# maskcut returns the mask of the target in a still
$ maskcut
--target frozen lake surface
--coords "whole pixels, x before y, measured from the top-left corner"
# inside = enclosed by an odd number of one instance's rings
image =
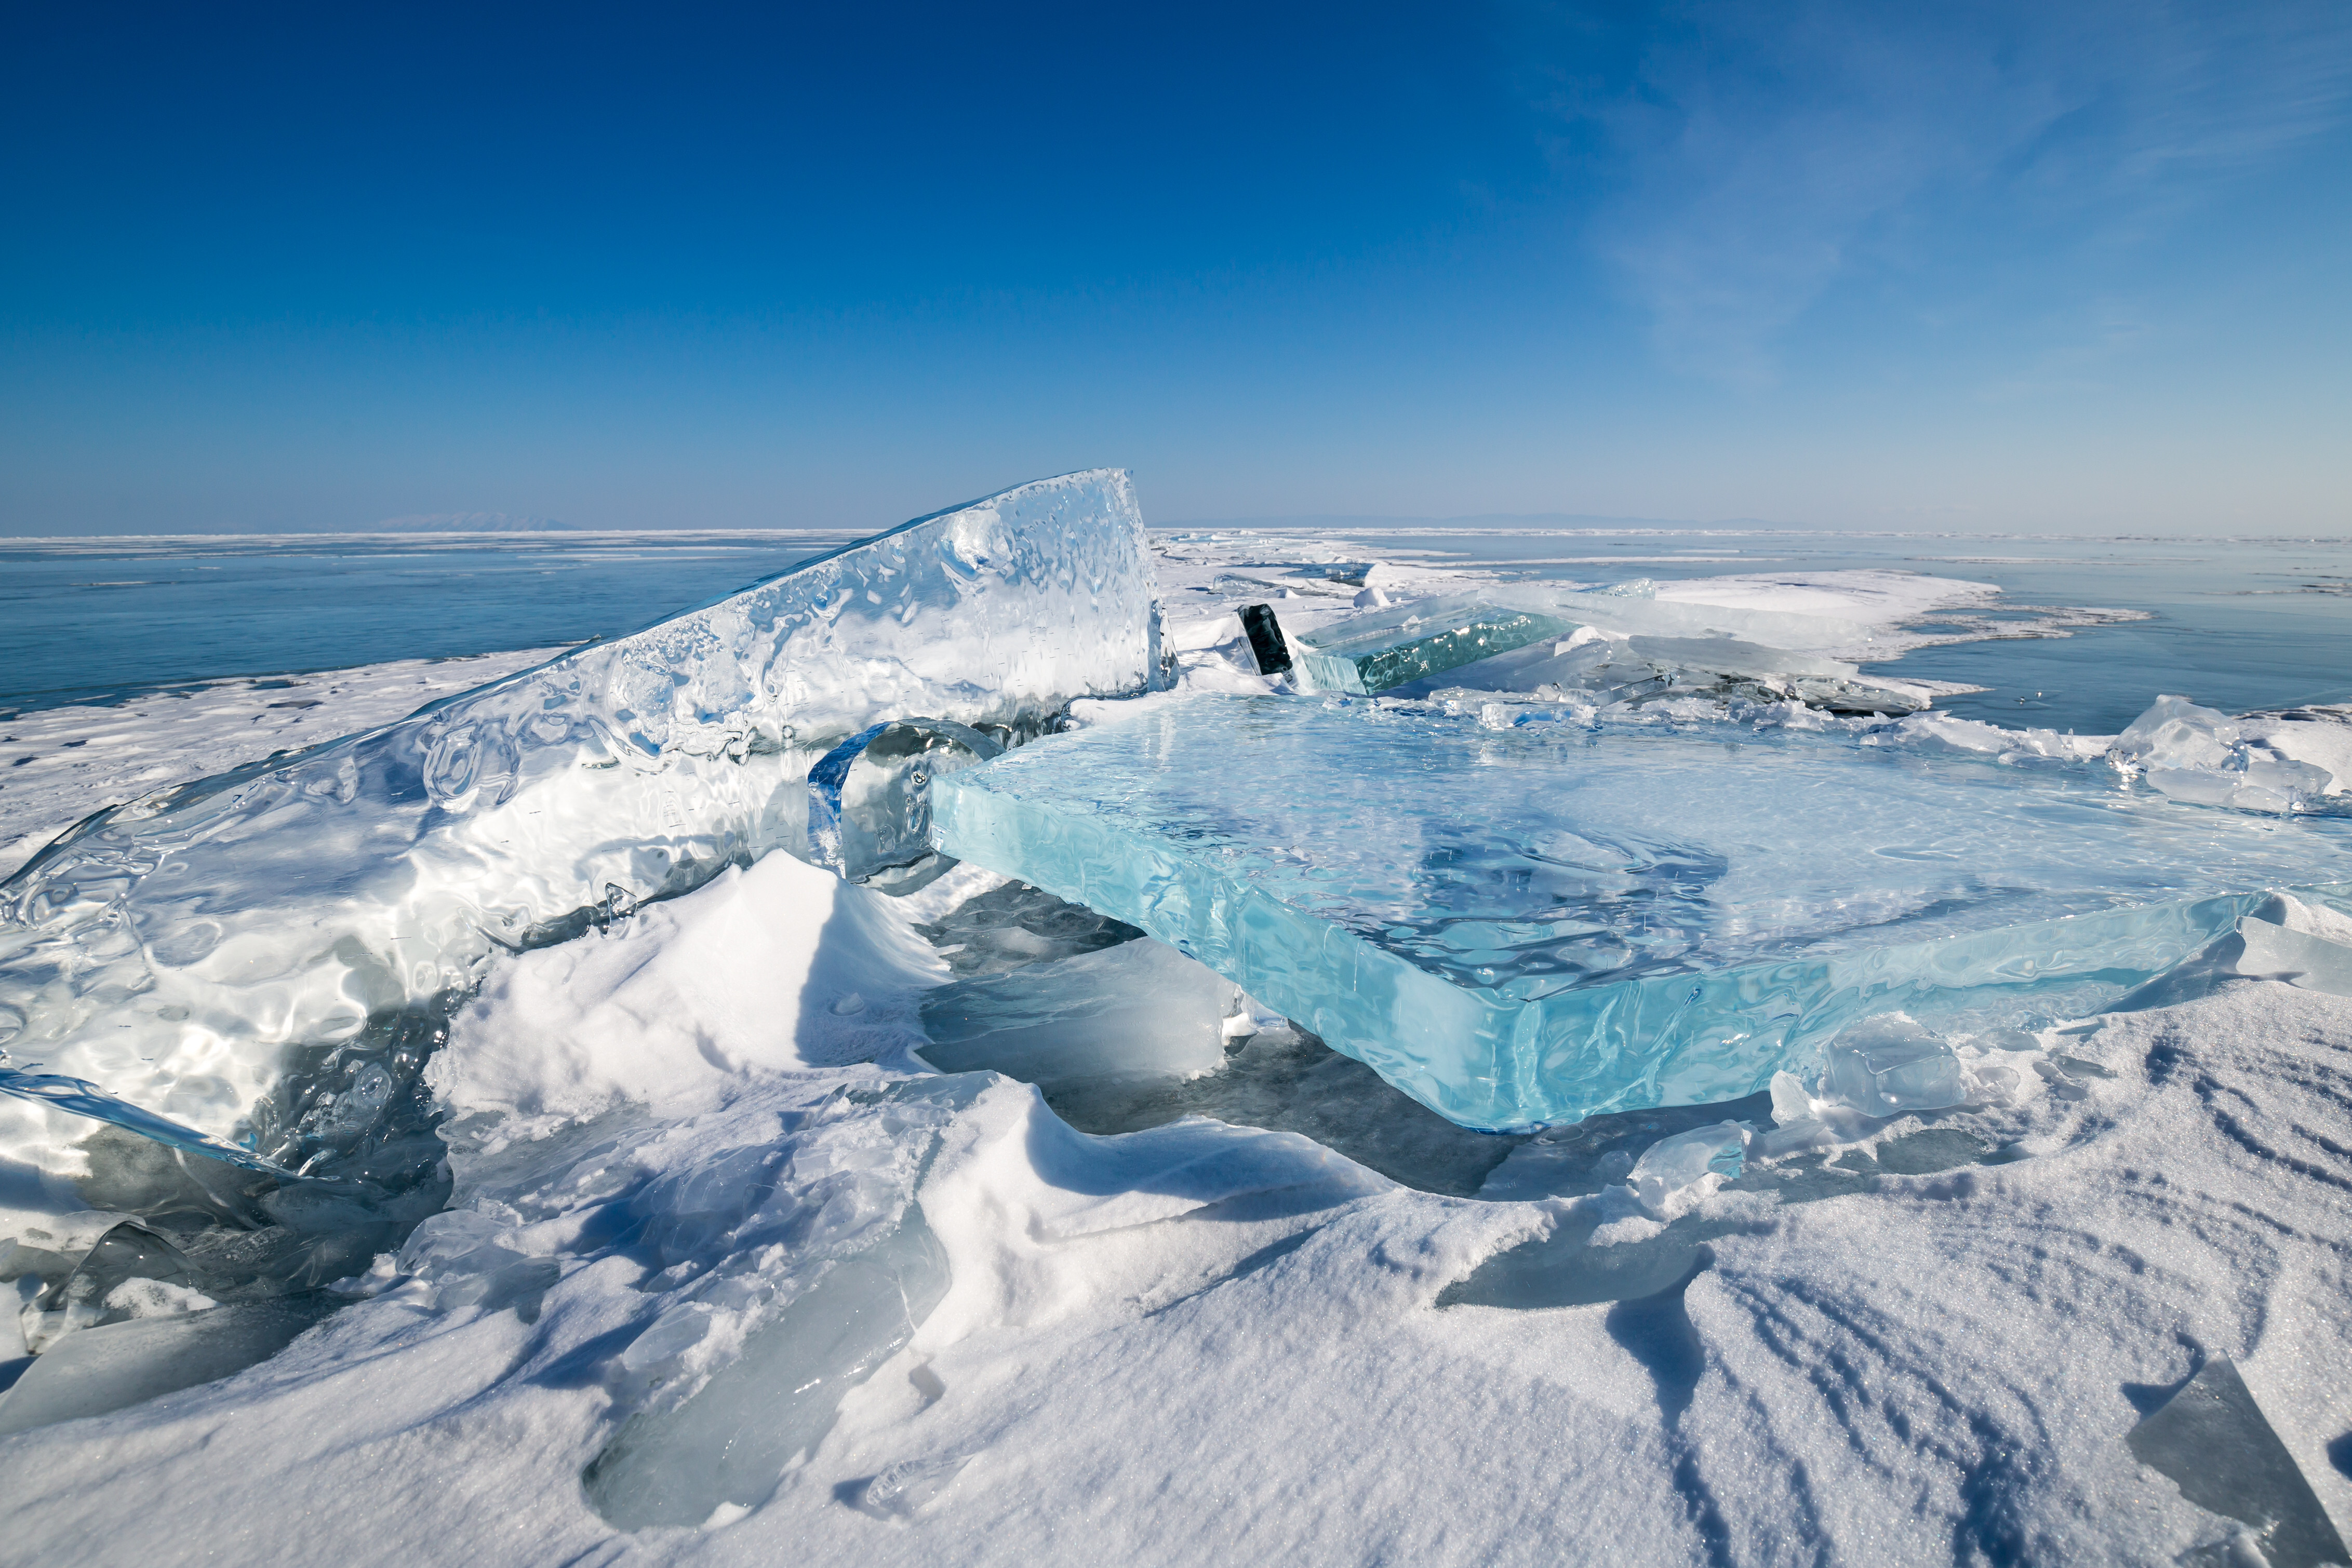
[[[562,644],[618,634],[738,588],[858,537],[835,531],[785,530],[774,532],[436,536],[163,536],[124,538],[0,539],[0,712],[121,700],[156,688],[214,679],[336,670],[391,661],[460,657]]]
[[[1507,577],[1612,584],[1646,578],[1663,582],[1718,575],[1891,569],[1999,586],[2002,603],[1948,623],[1952,644],[1916,650],[1886,673],[1986,687],[1937,704],[1945,711],[2001,724],[2115,734],[2138,714],[2148,691],[2177,692],[2231,712],[2352,699],[2352,540],[2121,538],[1782,533],[1746,528],[1703,532],[1522,532],[1486,524],[1440,530],[1302,528],[1213,534],[1228,551],[1260,538],[1293,549],[1320,546],[1340,559],[1381,559],[1478,569]],[[2042,608],[2106,607],[2146,615],[2073,639],[2029,639],[2000,635],[2031,628]]]
[[[1117,550],[1060,575],[981,531],[904,606],[879,562],[869,630],[823,592],[591,651],[471,699],[463,693],[841,541],[558,541],[167,542],[127,615],[90,614],[148,545],[40,555],[64,591],[37,591],[0,747],[0,874],[91,810],[133,800],[116,833],[12,882],[8,1068],[82,1072],[226,1138],[251,1103],[274,1106],[267,1149],[311,1175],[245,1170],[20,1098],[0,1103],[0,1494],[25,1556],[131,1564],[227,1547],[254,1561],[1233,1563],[2338,1561],[2352,1512],[2352,920],[2337,902],[2248,890],[2215,936],[2159,973],[2021,1019],[1871,1018],[1758,1093],[1488,1135],[1440,1117],[1263,999],[1125,923],[970,863],[864,886],[777,852],[661,884],[653,861],[720,833],[806,848],[728,791],[774,776],[781,802],[869,684],[1018,740],[1027,709],[968,679],[1010,652],[934,659],[1034,580],[1093,585],[1003,648],[1062,650],[1020,677],[1080,731],[1008,756],[1075,758],[1228,706],[1320,703],[1260,674],[1234,610],[1266,601],[1297,631],[1490,584],[1661,585],[1647,631],[1531,647],[1514,671],[1451,670],[1329,718],[1433,728],[1440,747],[1528,749],[1527,777],[1595,745],[1622,839],[1713,841],[1720,854],[1654,877],[1554,841],[1525,870],[1639,894],[1596,921],[1736,891],[1704,919],[1623,922],[1614,962],[1672,970],[1693,952],[1777,947],[1842,896],[1823,861],[1740,862],[1738,843],[1865,829],[1899,919],[1971,931],[1983,898],[2058,909],[2105,877],[2203,891],[2240,843],[2264,888],[2336,828],[2352,753],[2341,715],[2233,718],[2352,698],[2341,545],[1175,529],[1152,538],[1171,691],[1086,696],[1088,659],[1136,676]],[[1427,810],[1349,840],[1383,764],[1326,788],[1192,737],[1188,777],[1328,838],[1396,908],[1380,937],[1475,970],[1533,939],[1551,970],[1591,957],[1569,934],[1430,920],[1424,893],[1517,872],[1402,844]],[[1850,753],[1902,788],[1773,817],[1769,788],[1685,768],[1645,793],[1647,743],[1717,768]],[[1932,781],[1956,769],[2050,804],[2013,846],[1992,816],[1937,818]],[[1680,618],[1846,636],[1802,653],[1657,632]],[[1500,832],[1531,806],[1498,766],[1456,825]],[[595,739],[595,725],[652,727],[650,674],[682,672],[657,744]],[[2103,810],[2158,825],[2124,861],[2096,852]],[[335,630],[373,571],[394,577],[366,642]],[[815,684],[779,694],[740,674],[770,647]],[[261,1049],[302,1009],[364,1025]],[[1124,478],[1090,476],[1071,495],[1120,519]],[[210,795],[167,787],[289,753]],[[2163,691],[2196,708],[2126,734]]]

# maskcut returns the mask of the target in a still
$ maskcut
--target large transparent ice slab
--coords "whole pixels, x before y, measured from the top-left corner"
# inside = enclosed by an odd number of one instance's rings
[[[0,1093],[24,1092],[0,1120],[0,1150],[66,1136],[49,1106],[103,1116],[121,1103],[184,1125],[190,1148],[229,1136],[289,1166],[346,1150],[410,1094],[429,1041],[387,1024],[467,988],[495,950],[556,939],[776,848],[808,853],[808,769],[830,747],[881,720],[919,716],[966,725],[1001,740],[1034,733],[1075,699],[1140,691],[1159,669],[1154,586],[1139,512],[1125,473],[1102,469],[1035,483],[914,522],[629,636],[581,650],[372,732],[103,811],[36,857],[0,890]]]
[[[942,781],[933,791],[933,837],[943,850],[1133,923],[1209,966],[1457,1123],[1506,1129],[1647,1105],[1708,1103],[1750,1094],[1853,1018],[1901,1009],[1931,1017],[1986,1008],[2088,1010],[2193,952],[2262,904],[2262,888],[2352,880],[2352,826],[2335,819],[2269,819],[2176,802],[2092,767],[2021,768],[1865,746],[1847,736],[1729,727],[1521,726],[1507,730],[1350,699],[1200,696],[1117,725],[1047,740]]]

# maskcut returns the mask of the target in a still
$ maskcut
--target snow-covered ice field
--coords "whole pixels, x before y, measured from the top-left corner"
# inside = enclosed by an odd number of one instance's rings
[[[0,723],[0,880],[16,872],[36,851],[88,814],[104,806],[393,721],[426,704],[541,662],[562,650],[549,648],[436,660],[404,660],[346,670],[269,677],[226,678],[162,690],[103,706],[69,706],[22,712]]]
[[[339,1266],[307,1318],[142,1274],[124,1322],[76,1329],[37,1296],[171,1161],[113,1128],[41,1159],[15,1101],[0,1191],[0,1262],[26,1313],[0,1316],[0,1562],[673,1563],[2304,1563],[2338,1560],[2352,1507],[2352,918],[2321,900],[2274,899],[2249,925],[2105,1012],[1959,1038],[1958,1103],[1877,1117],[1793,1082],[1718,1107],[1628,1113],[1507,1137],[1457,1129],[1171,950],[969,865],[897,898],[777,852],[567,941],[496,956],[422,1073],[455,1184],[440,1211]],[[549,656],[542,651],[368,668],[20,716],[0,730],[0,874],[98,807],[358,729]],[[1267,694],[1234,611],[1268,601],[1295,631],[1481,580],[1477,568],[1381,563],[1318,543],[1244,535],[1158,543],[1175,665],[1173,691],[1076,704],[1081,725],[1128,723],[1200,693]],[[1872,637],[1822,657],[1885,658],[1923,618],[1998,608],[1984,584],[1871,571],[1730,575],[1667,584],[1655,601],[1842,619]],[[2261,810],[2272,784],[2326,800],[2352,776],[2352,729],[2333,713],[2253,721],[2232,763],[2156,755],[2185,810]],[[1984,758],[2092,764],[2112,740],[1918,714],[1878,720],[1707,691],[1643,709],[1684,724],[1880,727],[1897,743]],[[1052,976],[1132,1004],[1074,1016],[1045,1045],[935,1043],[942,988]],[[193,1357],[212,1313],[273,1354],[217,1380],[73,1419],[107,1379],[149,1377],[132,1335]],[[309,1234],[343,1224],[328,1199],[256,1218]],[[1875,687],[1929,705],[1945,687],[1879,673]],[[1509,715],[1524,693],[1433,696]]]

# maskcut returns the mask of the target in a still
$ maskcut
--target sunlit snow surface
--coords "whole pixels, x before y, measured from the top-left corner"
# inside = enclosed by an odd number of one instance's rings
[[[896,899],[774,853],[547,947],[491,956],[422,1072],[446,1175],[406,1235],[244,1300],[227,1266],[302,1224],[360,1239],[328,1192],[226,1225],[152,1200],[215,1163],[131,1160],[118,1134],[0,1168],[0,1263],[52,1350],[3,1365],[38,1398],[0,1450],[11,1552],[33,1560],[675,1562],[1342,1563],[2318,1561],[2351,1511],[2346,1186],[2352,1184],[2352,922],[2320,903],[2274,899],[2105,1015],[2021,1031],[1946,1019],[1937,1109],[1867,1117],[1818,1082],[1717,1106],[1610,1115],[1508,1139],[1454,1128],[1176,954],[966,866]],[[1902,722],[1880,767],[2081,769],[2137,806],[2305,831],[2278,810],[2156,800],[2155,768],[2189,795],[2252,800],[2332,754],[2326,715],[2213,748],[2221,720],[2189,717],[2119,771],[2103,737],[2036,735],[1928,715]],[[1221,611],[1264,582],[1202,600],[1169,637],[1182,687],[1268,697]],[[1874,722],[1764,715],[1744,697],[1648,695],[1649,739],[1712,724],[1755,753],[1759,717],[1860,748]],[[1423,699],[1466,729],[1522,716],[1528,693]],[[1076,704],[1080,727],[1174,710],[1182,696]],[[339,1306],[264,1363],[197,1387],[190,1380],[268,1353],[303,1311]],[[1249,573],[1304,591],[1321,580],[1252,549]],[[1866,595],[1825,580],[1804,613],[1852,616]],[[1160,562],[1171,594],[1245,564]],[[1168,1004],[1139,1020],[1118,977],[1141,977]],[[967,1072],[927,1071],[935,1016]],[[134,1202],[162,1246],[120,1229]],[[1153,1076],[1125,1059],[1146,1034]]]

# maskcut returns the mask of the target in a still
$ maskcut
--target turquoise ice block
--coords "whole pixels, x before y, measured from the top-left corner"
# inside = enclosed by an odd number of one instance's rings
[[[1832,736],[1706,725],[1592,730],[1549,722],[1505,729],[1343,698],[1200,696],[1115,725],[1043,740],[935,786],[932,831],[939,848],[1135,924],[1198,958],[1458,1124],[1509,1129],[1654,1104],[1706,1103],[1752,1092],[1847,1020],[1878,1011],[2078,1011],[2102,1005],[2229,929],[2273,887],[2352,880],[2352,821],[2280,819],[2183,805],[2122,786],[2105,766],[2009,767]]]
[[[1500,608],[1475,597],[1458,596],[1417,601],[1346,621],[1312,632],[1290,634],[1309,680],[1321,691],[1367,695],[1516,650],[1547,638],[1566,636],[1575,632],[1578,622],[1528,610]]]

